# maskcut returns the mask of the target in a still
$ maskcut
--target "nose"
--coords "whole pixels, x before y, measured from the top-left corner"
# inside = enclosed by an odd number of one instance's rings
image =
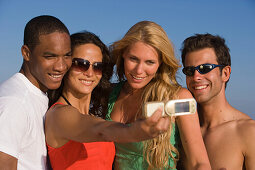
[[[201,80],[202,76],[203,75],[199,73],[198,70],[195,70],[193,77],[194,80]]]
[[[143,73],[143,67],[142,63],[138,63],[136,67],[136,74],[138,74],[138,75]]]
[[[57,71],[62,72],[66,71],[70,68],[71,64],[71,58],[66,59],[63,57],[58,57],[54,65],[54,70]]]
[[[93,69],[92,65],[90,65],[88,70],[83,72],[84,75],[90,77],[92,76],[94,72]]]

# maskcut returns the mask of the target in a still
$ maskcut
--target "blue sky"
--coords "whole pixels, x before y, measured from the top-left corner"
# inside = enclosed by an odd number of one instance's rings
[[[226,42],[230,49],[232,60],[232,73],[226,92],[228,101],[236,108],[246,113],[255,119],[255,113],[253,105],[255,105],[255,89],[254,91],[255,78],[254,74],[255,56],[254,52],[255,46],[255,1],[253,0],[189,0],[96,0],[91,1],[79,0],[70,1],[64,0],[46,0],[42,1],[30,0],[0,0],[0,48],[1,52],[0,73],[0,83],[15,73],[18,72],[22,63],[22,56],[20,50],[23,40],[23,33],[25,25],[30,19],[36,16],[45,14],[55,16],[64,22],[69,29],[71,34],[83,30],[87,30],[95,33],[108,45],[122,37],[131,26],[140,21],[145,20],[150,20],[159,24],[163,27],[174,44],[177,58],[180,59],[180,50],[182,42],[184,39],[196,33],[208,33],[220,35],[226,39]],[[185,77],[180,71],[178,75],[180,84],[185,87]]]

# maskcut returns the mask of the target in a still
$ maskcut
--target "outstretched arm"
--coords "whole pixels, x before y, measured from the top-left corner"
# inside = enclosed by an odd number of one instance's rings
[[[126,142],[135,142],[149,139],[155,137],[161,133],[167,131],[170,122],[169,118],[165,117],[161,117],[162,111],[163,110],[159,109],[150,117],[144,120],[140,120],[128,125],[112,121],[107,121],[100,118],[88,115],[84,115],[78,112],[78,110],[73,107],[69,106],[63,106],[59,105],[61,106],[56,106],[48,111],[46,118],[46,140],[47,138],[47,132],[51,131],[60,138],[63,138],[67,140],[73,140],[79,142],[88,142],[103,141]]]
[[[181,139],[185,154],[186,154],[187,160],[186,164],[188,165],[189,169],[196,170],[210,170],[211,168],[206,150],[201,133],[200,128],[199,121],[197,113],[196,114],[181,116],[177,117],[176,119],[179,130]],[[189,91],[185,89],[181,89],[179,93],[179,97],[180,99],[189,98],[193,98]]]

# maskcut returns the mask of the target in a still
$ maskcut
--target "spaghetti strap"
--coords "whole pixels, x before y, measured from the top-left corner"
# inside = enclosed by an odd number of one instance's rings
[[[67,105],[61,102],[57,102],[53,104],[50,108],[54,107],[54,106],[59,104],[62,105]]]

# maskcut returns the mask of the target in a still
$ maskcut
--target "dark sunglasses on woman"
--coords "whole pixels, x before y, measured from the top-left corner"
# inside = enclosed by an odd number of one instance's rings
[[[214,68],[219,67],[225,67],[224,65],[208,64],[202,64],[195,67],[193,66],[188,66],[183,68],[182,71],[185,75],[189,76],[193,76],[195,72],[196,69],[200,74],[205,74],[213,70]]]
[[[92,64],[87,60],[80,58],[73,58],[72,61],[72,67],[79,70],[79,71],[84,72],[88,70],[90,66],[91,65],[92,65],[93,71],[97,73],[101,73],[103,69],[103,63],[101,62],[96,62]]]

